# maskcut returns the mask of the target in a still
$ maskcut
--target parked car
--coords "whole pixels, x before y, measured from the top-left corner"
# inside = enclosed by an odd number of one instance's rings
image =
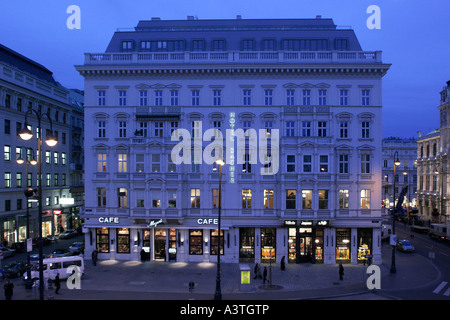
[[[84,252],[84,248],[85,248],[84,242],[75,242],[69,247],[69,251],[75,253],[79,254]]]
[[[39,254],[37,253],[35,254],[31,254],[30,257],[30,262],[31,264],[36,263],[39,261]],[[46,259],[48,256],[49,255],[43,254],[43,259]]]
[[[409,240],[398,240],[397,243],[396,248],[397,246],[397,250],[404,252],[414,252],[415,248],[414,247]]]
[[[21,253],[26,251],[26,247],[25,242],[15,242],[10,245],[9,248],[15,250],[15,253]]]
[[[59,237],[61,239],[67,239],[75,237],[78,235],[76,230],[72,229],[70,229],[65,232],[60,234]]]
[[[6,258],[14,255],[15,254],[15,250],[4,247],[0,247],[0,249],[2,252],[3,259],[4,258]]]
[[[51,254],[46,257],[48,258],[53,258],[66,256],[71,255],[71,252],[67,249],[63,249],[62,248],[54,250]]]
[[[26,272],[27,268],[27,264],[23,262],[13,262],[5,265],[2,271],[3,276],[6,277],[12,278],[13,277],[20,277]]]

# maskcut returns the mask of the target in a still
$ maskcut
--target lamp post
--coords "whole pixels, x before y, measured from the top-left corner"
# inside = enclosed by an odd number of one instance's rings
[[[29,140],[33,137],[33,133],[28,129],[28,115],[33,112],[36,116],[38,121],[38,138],[38,158],[37,162],[38,166],[38,179],[39,183],[38,190],[38,197],[39,203],[38,210],[38,227],[39,235],[38,239],[39,257],[39,286],[40,300],[44,300],[44,287],[43,264],[43,250],[42,227],[42,133],[41,120],[45,115],[48,119],[50,124],[50,133],[45,141],[47,145],[51,147],[56,145],[57,141],[53,135],[52,122],[49,113],[44,113],[40,114],[35,110],[29,108],[25,114],[25,122],[24,129],[19,132],[19,136],[24,140]]]
[[[224,164],[225,164],[223,160],[219,158],[216,162],[216,163],[219,167],[219,184],[218,207],[218,239],[217,266],[216,287],[214,296],[214,300],[222,300],[221,285],[221,276],[220,263],[221,241],[221,180],[222,176],[221,169]]]
[[[26,197],[26,236],[27,242],[30,237],[29,226],[29,213],[28,198],[33,195],[34,191],[31,187],[32,183],[29,186],[28,184],[29,164],[34,165],[38,164],[33,154],[33,156],[29,158],[27,153],[27,149],[24,147],[26,154],[26,161],[20,156],[16,161],[19,165],[26,163],[26,189],[24,190],[24,194]],[[27,277],[26,288],[29,289],[31,288],[31,282],[30,257],[30,253],[27,248]]]
[[[395,236],[395,224],[397,209],[396,210],[395,196],[396,190],[395,192],[396,185],[395,187],[396,177],[396,167],[400,165],[400,162],[398,158],[398,151],[395,151],[394,156],[394,173],[393,194],[393,203],[394,205],[392,213],[392,235]],[[390,273],[396,273],[395,258],[396,243],[395,242],[392,246],[392,259],[391,264]],[[392,239],[396,241],[394,236]]]

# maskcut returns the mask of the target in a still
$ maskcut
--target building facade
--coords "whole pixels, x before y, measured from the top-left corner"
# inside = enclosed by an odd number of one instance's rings
[[[415,138],[405,139],[391,137],[383,139],[382,144],[382,156],[383,160],[382,175],[382,192],[383,206],[386,216],[388,213],[387,209],[394,207],[394,180],[395,182],[395,188],[396,202],[401,192],[404,187],[409,188],[404,199],[403,206],[411,211],[417,207],[417,199],[416,195],[417,189],[417,170],[416,166],[417,158],[417,142]],[[398,159],[400,161],[400,165],[396,167],[394,176],[394,161]]]
[[[44,142],[42,152],[43,206],[43,236],[54,235],[64,230],[69,226],[68,222],[72,208],[70,188],[71,182],[69,165],[71,160],[71,136],[70,117],[72,110],[69,100],[70,91],[63,87],[54,80],[51,71],[37,63],[4,46],[0,45],[0,108],[1,122],[0,127],[2,139],[1,144],[3,155],[0,160],[1,166],[0,172],[2,181],[0,188],[0,231],[2,243],[11,243],[25,241],[27,231],[27,211],[29,215],[30,238],[38,238],[38,201],[32,197],[28,200],[25,196],[24,191],[27,187],[36,189],[38,184],[38,170],[37,165],[26,164],[33,159],[37,159],[38,142],[36,137],[38,121],[34,113],[28,115],[28,123],[34,135],[30,141],[24,141],[17,135],[24,127],[26,111],[30,108],[41,114],[48,113],[52,120],[54,134],[58,140],[58,144],[54,147],[48,147]],[[48,119],[44,116],[41,124],[43,135],[51,128]],[[26,161],[22,164],[18,164],[16,160],[20,158]]]
[[[448,201],[449,196],[448,191],[448,174],[449,170],[448,163],[448,155],[450,151],[450,121],[449,117],[450,103],[450,80],[440,93],[440,103],[439,107],[440,113],[440,124],[439,128],[425,135],[419,134],[417,142],[417,169],[418,181],[417,190],[420,219],[428,223],[445,223],[449,220]]]
[[[219,182],[221,186],[221,253],[223,261],[279,262],[284,256],[287,262],[311,262],[331,264],[337,261],[356,263],[370,254],[375,263],[381,263],[381,106],[381,82],[390,65],[382,63],[380,51],[363,51],[352,29],[337,28],[331,19],[317,19],[229,20],[197,20],[188,16],[187,20],[166,21],[156,18],[149,21],[140,21],[134,31],[119,31],[115,33],[105,53],[85,54],[85,64],[75,67],[85,79],[85,124],[90,130],[85,130],[85,176],[86,204],[83,216],[87,255],[96,248],[100,259],[138,260],[143,249],[152,260],[173,261],[217,261],[218,239]],[[223,157],[226,165],[220,167],[207,159],[208,153],[212,159]],[[176,149],[185,138],[193,138],[189,148]],[[179,165],[173,151],[184,160]],[[256,133],[251,137],[241,136],[245,133]],[[237,140],[245,144],[240,150]],[[211,146],[224,146],[211,151]]]

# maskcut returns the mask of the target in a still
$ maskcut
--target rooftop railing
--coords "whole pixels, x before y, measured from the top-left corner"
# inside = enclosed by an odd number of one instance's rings
[[[294,63],[315,64],[378,64],[382,63],[382,51],[307,51],[245,52],[228,51],[226,52],[134,52],[112,53],[85,53],[85,65],[120,65],[135,64],[139,65],[143,64],[158,65],[183,64],[228,64],[232,63],[273,64],[290,64]]]

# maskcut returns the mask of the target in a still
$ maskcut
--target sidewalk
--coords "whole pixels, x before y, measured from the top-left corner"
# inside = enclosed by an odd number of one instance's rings
[[[68,290],[64,281],[62,281],[60,294],[56,295],[51,291],[44,291],[45,299],[84,300],[140,300],[144,299],[165,300],[191,299],[212,300],[215,291],[217,270],[215,263],[152,262],[122,261],[100,261],[95,267],[87,258],[85,274],[81,281],[81,290]],[[367,265],[344,265],[345,272],[344,280],[339,280],[338,265],[308,264],[286,264],[286,270],[282,271],[279,265],[272,265],[272,287],[263,284],[263,279],[254,279],[253,264],[249,264],[251,271],[251,283],[247,291],[241,291],[239,264],[221,263],[221,288],[223,299],[243,300],[310,299],[352,295],[360,293],[367,293]],[[382,276],[381,281],[380,299],[392,289],[412,289],[427,285],[435,280],[439,273],[429,261],[422,256],[401,254],[396,255],[397,275],[390,274],[390,249],[388,246],[383,255],[383,263],[380,267]],[[22,279],[14,279],[14,300],[30,300],[39,299],[39,293],[25,288]],[[189,284],[192,280],[196,285],[193,293],[189,294]],[[270,269],[270,264],[262,264],[261,269]]]

